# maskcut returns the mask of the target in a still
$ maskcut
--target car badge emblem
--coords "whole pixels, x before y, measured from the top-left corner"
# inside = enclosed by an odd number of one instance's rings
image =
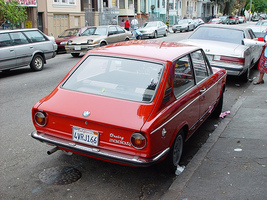
[[[210,52],[210,49],[207,49],[204,51],[209,52]]]
[[[90,114],[90,112],[88,111],[84,111],[82,115],[84,117],[88,117]]]

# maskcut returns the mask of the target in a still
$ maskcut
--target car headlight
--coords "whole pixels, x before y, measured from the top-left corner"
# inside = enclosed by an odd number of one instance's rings
[[[69,45],[73,44],[72,43],[72,40],[70,40],[66,43]]]
[[[89,39],[91,40],[87,40],[87,44],[92,45],[93,44],[93,40]]]
[[[68,41],[64,41],[59,44],[61,45],[65,45],[69,42]]]
[[[40,126],[46,126],[47,122],[47,114],[45,112],[39,111],[36,113],[35,112],[34,118],[35,122]]]
[[[134,147],[137,149],[142,149],[146,146],[147,142],[146,138],[143,134],[139,133],[133,133],[131,137],[131,143],[133,146]]]

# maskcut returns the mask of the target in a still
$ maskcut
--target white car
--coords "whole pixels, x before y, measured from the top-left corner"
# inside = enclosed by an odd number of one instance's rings
[[[180,41],[178,42],[194,45],[203,48],[209,60],[210,64],[214,67],[223,68],[227,70],[228,75],[240,76],[241,80],[248,81],[250,73],[250,69],[256,64],[259,59],[262,50],[263,42],[258,41],[255,35],[251,29],[246,27],[241,26],[231,25],[208,24],[206,25],[202,25],[199,27],[190,35],[188,39]]]
[[[175,34],[178,31],[182,32],[183,31],[190,31],[194,30],[196,26],[192,19],[182,19],[178,21],[178,24],[174,25],[173,25],[172,29]]]
[[[144,27],[138,29],[138,31],[140,31],[142,35],[142,38],[148,37],[151,38],[156,38],[160,35],[167,36],[168,32],[167,27],[168,26],[161,21],[152,21],[147,23],[146,23]]]
[[[262,20],[258,21],[255,25],[251,26],[248,27],[251,28],[257,37],[263,37],[265,34],[267,30],[267,20]]]

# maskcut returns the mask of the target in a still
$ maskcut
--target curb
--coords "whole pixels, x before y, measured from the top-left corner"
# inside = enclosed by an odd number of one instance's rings
[[[218,126],[212,134],[207,140],[206,142],[199,150],[193,158],[186,167],[184,171],[178,176],[177,176],[172,184],[166,192],[161,198],[161,200],[172,200],[179,199],[179,197],[184,189],[187,185],[191,178],[194,174],[197,169],[201,166],[202,162],[218,140],[221,135],[233,118],[245,100],[246,100],[247,96],[246,95],[237,100],[237,101],[233,106],[231,110],[231,115],[229,115],[224,119],[220,122]],[[252,87],[250,85],[248,88]]]

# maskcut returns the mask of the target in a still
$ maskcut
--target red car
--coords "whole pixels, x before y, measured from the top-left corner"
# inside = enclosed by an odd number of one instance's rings
[[[219,18],[213,18],[207,23],[210,24],[222,24],[222,20]]]
[[[57,50],[57,52],[64,52],[64,53],[66,52],[65,47],[66,43],[67,45],[68,40],[76,38],[80,36],[83,31],[85,31],[87,27],[84,27],[80,28],[72,28],[64,30],[58,37],[58,38],[55,39],[55,41],[58,47]]]
[[[74,67],[50,94],[34,105],[32,109],[32,118],[36,131],[32,132],[31,137],[56,147],[47,153],[52,153],[58,149],[112,162],[133,166],[149,166],[162,160],[170,171],[174,171],[177,167],[181,157],[184,144],[209,115],[218,117],[221,113],[226,80],[226,73],[225,69],[211,68],[203,50],[197,47],[183,44],[154,41],[146,41],[135,40],[113,44],[89,51]]]

